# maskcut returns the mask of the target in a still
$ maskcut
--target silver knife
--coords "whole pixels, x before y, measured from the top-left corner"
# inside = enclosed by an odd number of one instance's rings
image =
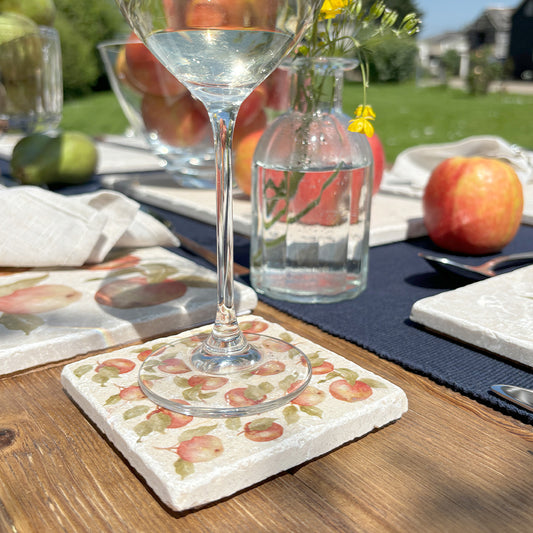
[[[499,384],[491,385],[491,390],[503,398],[520,406],[521,407],[533,412],[533,390],[511,385]]]

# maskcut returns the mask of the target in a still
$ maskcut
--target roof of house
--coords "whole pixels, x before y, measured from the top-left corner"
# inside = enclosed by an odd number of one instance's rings
[[[492,27],[495,31],[510,31],[511,27],[511,18],[516,8],[488,8],[473,22],[464,29],[467,31],[476,31],[485,30]]]

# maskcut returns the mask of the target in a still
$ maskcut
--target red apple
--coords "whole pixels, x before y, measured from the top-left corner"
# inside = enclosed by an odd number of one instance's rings
[[[74,289],[64,285],[49,284],[23,288],[16,290],[10,294],[0,297],[0,312],[11,314],[39,314],[59,309],[65,307],[81,298],[82,294]]]
[[[146,397],[141,388],[137,385],[132,385],[128,387],[120,388],[119,394],[120,398],[126,401],[136,401],[145,400]]]
[[[136,87],[135,82],[129,79],[133,77],[129,71],[128,65],[126,61],[126,47],[122,46],[119,51],[117,55],[114,67],[114,70],[117,78],[121,83],[138,92],[142,92]]]
[[[258,320],[253,320],[251,321],[246,321],[240,323],[241,330],[245,333],[260,333],[264,331],[268,328],[268,323]]]
[[[244,425],[244,434],[247,439],[256,442],[267,442],[279,438],[283,433],[283,427],[270,419],[257,419]]]
[[[174,429],[182,427],[188,424],[193,420],[192,416],[183,414],[169,410],[165,408],[158,406],[157,408],[149,413],[146,418],[149,419],[156,414],[161,413],[166,415],[170,417],[170,421],[167,427],[169,429]],[[188,402],[181,400],[177,399],[173,402],[188,405]]]
[[[134,362],[128,359],[122,358],[111,358],[97,365],[94,371],[99,372],[101,368],[109,367],[113,367],[117,369],[120,374],[127,373],[133,370],[136,366]]]
[[[210,461],[222,454],[224,450],[222,442],[218,437],[211,435],[200,435],[184,441],[179,444],[176,451],[180,458],[186,461],[194,463]]]
[[[191,0],[186,17],[186,25],[200,28],[205,27],[211,28],[218,27],[240,27],[253,25],[253,17],[254,15],[251,4],[246,0]]]
[[[325,392],[313,386],[307,386],[298,396],[291,401],[292,404],[303,406],[314,406],[324,401],[326,394]],[[297,381],[291,385],[287,391],[287,393],[290,393],[297,389],[301,384],[301,381]]]
[[[202,104],[196,100],[188,92],[175,98],[169,98],[147,94],[143,97],[141,105],[141,113],[146,129],[155,132],[161,141],[167,144],[178,147],[183,146],[187,147],[197,144],[211,134],[211,129],[207,112]]]
[[[95,294],[95,301],[102,305],[115,308],[124,309],[137,308],[158,305],[179,298],[185,294],[187,287],[184,283],[178,280],[166,280],[162,282],[154,283],[148,283],[147,278],[140,276],[127,279],[118,279],[110,282],[102,286]]]
[[[190,369],[181,358],[168,358],[158,365],[158,369],[163,372],[171,374],[178,374],[190,372]]]
[[[335,369],[334,368],[333,364],[327,361],[325,361],[320,364],[316,366],[312,366],[312,374],[315,375],[319,375],[328,374],[328,373],[333,371]]]
[[[358,401],[364,400],[368,398],[372,395],[372,389],[369,385],[362,381],[356,381],[352,386],[346,379],[339,379],[330,384],[329,390],[331,395],[336,399],[352,403]]]
[[[424,192],[423,201],[424,221],[430,237],[435,244],[444,249],[454,252],[477,255],[489,254],[499,251],[514,238],[518,230],[523,210],[523,192],[521,183],[512,167],[503,161],[480,157],[451,157],[442,162],[433,170]]]
[[[246,136],[235,144],[234,153],[233,169],[236,182],[241,191],[249,197],[251,193],[252,165],[253,157],[256,146],[263,133],[263,130],[257,130]]]
[[[267,100],[267,107],[279,111],[285,111],[289,108],[290,82],[290,74],[288,70],[283,68],[278,68],[272,72],[272,73],[264,82],[267,88],[268,97]]]
[[[236,121],[235,129],[246,126],[252,123],[258,113],[266,108],[267,98],[267,88],[263,85],[258,85],[252,92],[243,102],[240,108]]]
[[[369,143],[372,151],[373,159],[373,194],[377,193],[380,187],[382,181],[385,164],[385,154],[384,150],[383,145],[378,135],[376,133],[371,137],[367,137]]]
[[[215,390],[225,385],[228,381],[228,379],[223,377],[217,376],[191,376],[188,380],[188,384],[191,388],[199,385],[202,391],[208,391]]]
[[[266,129],[268,118],[265,109],[261,108],[256,112],[251,120],[246,123],[244,123],[237,118],[233,138],[233,145],[235,146],[251,134],[258,131],[262,132]]]
[[[119,54],[115,68],[116,68],[119,78],[125,79],[128,83],[142,93],[147,93],[160,96],[176,96],[185,93],[186,89],[158,60],[146,47],[133,32],[129,38],[125,48],[125,56],[123,60]]]
[[[233,407],[239,407],[250,406],[258,404],[262,402],[266,399],[266,394],[260,398],[256,399],[252,399],[246,396],[247,388],[243,387],[239,388],[232,389],[226,392],[225,397],[228,404]]]
[[[262,346],[264,350],[270,350],[274,352],[286,352],[290,351],[293,347],[290,343],[284,341],[269,337],[265,337],[262,341]]]
[[[341,207],[342,198],[348,197],[348,189],[350,181],[350,171],[340,171],[330,184],[327,183],[331,176],[329,173],[325,175],[321,172],[308,172],[303,178],[299,185],[297,192],[291,201],[291,215],[294,216],[304,211],[308,206],[314,202],[318,202],[316,206],[314,207],[301,218],[300,222],[306,224],[320,224],[326,226],[337,225],[341,219]]]
[[[276,360],[271,360],[259,366],[258,368],[251,372],[254,375],[266,376],[275,375],[281,373],[285,370],[285,365],[283,362]]]

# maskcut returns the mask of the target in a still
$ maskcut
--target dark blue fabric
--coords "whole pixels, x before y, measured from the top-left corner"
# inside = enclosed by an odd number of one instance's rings
[[[261,301],[334,335],[354,343],[415,373],[429,377],[436,382],[527,423],[533,424],[533,414],[501,399],[490,391],[491,384],[504,383],[533,388],[533,372],[526,367],[428,331],[409,320],[410,309],[416,300],[459,287],[460,283],[435,272],[417,253],[424,250],[438,251],[427,237],[371,248],[368,288],[355,299],[333,304],[296,304],[260,296]],[[166,216],[184,233],[214,250],[215,232],[214,227],[160,210]],[[533,226],[522,226],[517,236],[502,252],[506,253],[533,250]],[[238,263],[248,265],[249,240],[236,234],[235,243],[235,258]],[[465,262],[479,263],[490,257],[458,257]],[[241,279],[248,284],[249,279]]]

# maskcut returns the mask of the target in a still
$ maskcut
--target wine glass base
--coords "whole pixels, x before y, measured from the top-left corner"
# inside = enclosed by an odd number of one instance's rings
[[[246,338],[253,348],[254,353],[259,355],[258,359],[247,367],[235,370],[230,368],[227,373],[218,371],[214,373],[200,370],[195,366],[195,356],[199,347],[205,339],[205,335],[195,335],[182,338],[173,343],[158,347],[143,363],[139,372],[139,385],[148,398],[161,407],[189,416],[216,418],[236,417],[253,415],[275,409],[289,402],[301,393],[308,384],[312,374],[311,364],[303,352],[289,343],[269,336],[253,334],[245,334]]]

